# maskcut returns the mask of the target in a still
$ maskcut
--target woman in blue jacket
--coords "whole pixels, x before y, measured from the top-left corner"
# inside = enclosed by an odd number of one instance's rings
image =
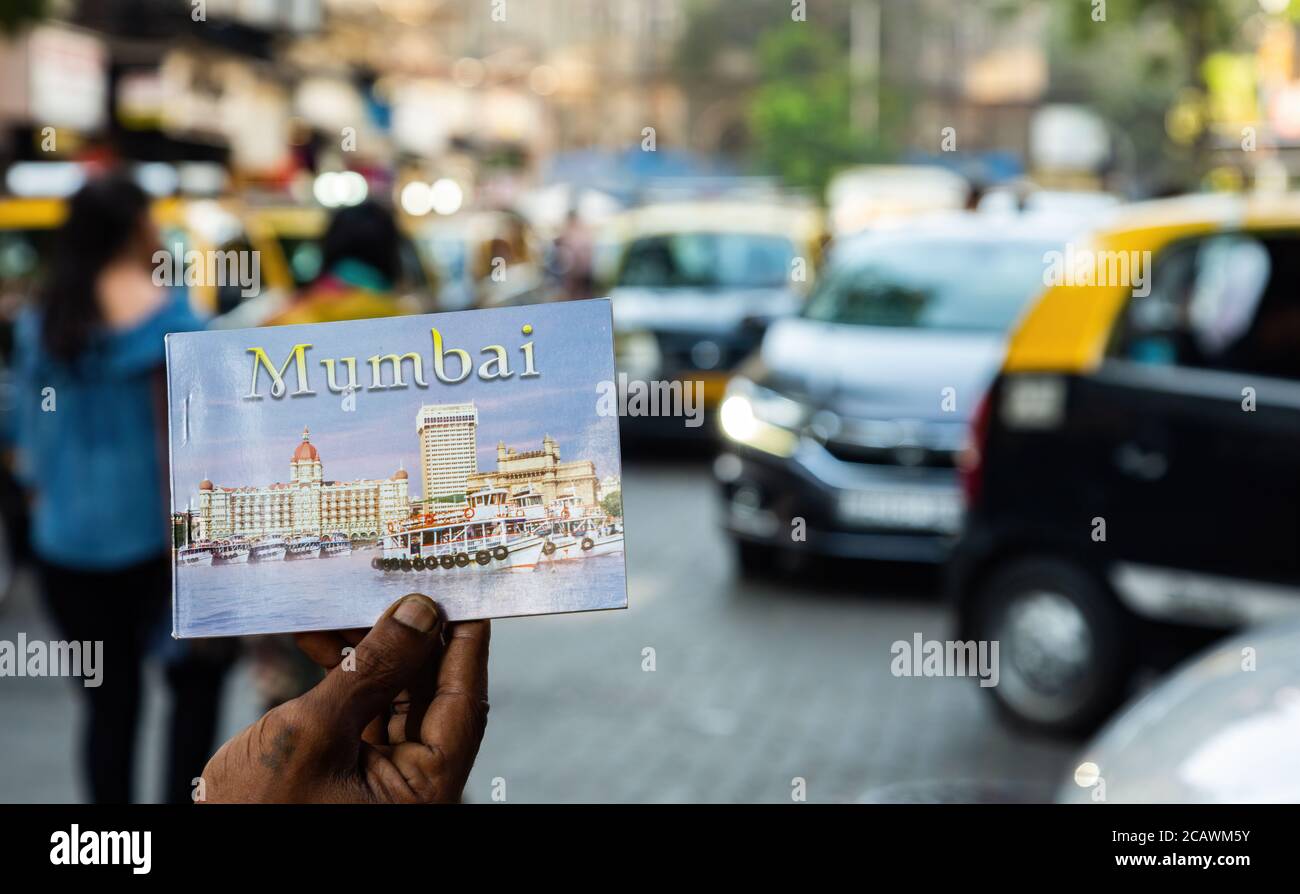
[[[182,291],[157,287],[153,274],[159,239],[150,218],[148,197],[126,178],[110,177],[88,182],[70,201],[68,217],[57,238],[50,275],[37,307],[20,316],[15,329],[16,439],[19,475],[29,491],[32,515],[31,535],[46,604],[66,641],[103,641],[101,685],[77,688],[87,699],[88,716],[82,747],[92,800],[100,803],[130,800],[144,656],[151,645],[167,643],[164,665],[173,697],[170,761],[164,790],[168,801],[186,798],[214,743],[218,699],[228,660],[224,643],[194,649],[168,644],[165,634],[170,584],[170,513],[168,508],[164,334],[201,328]]]

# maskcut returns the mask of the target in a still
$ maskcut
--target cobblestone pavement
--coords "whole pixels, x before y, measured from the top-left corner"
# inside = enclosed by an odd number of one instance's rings
[[[790,802],[795,777],[804,779],[808,801],[1046,799],[1065,776],[1073,749],[1059,743],[1022,737],[1001,725],[971,679],[897,678],[890,674],[890,644],[920,631],[926,639],[947,637],[947,617],[935,594],[939,576],[926,570],[862,565],[832,566],[795,579],[741,580],[716,522],[714,495],[704,463],[631,463],[625,470],[630,607],[627,611],[504,620],[494,623],[491,669],[492,709],[488,732],[466,794],[471,801],[491,801],[495,779],[510,802],[554,801],[729,802]],[[79,790],[71,769],[75,695],[66,680],[0,680],[0,801],[75,800]],[[0,614],[0,639],[50,636],[27,587]],[[245,668],[231,678],[223,727],[231,733],[256,716]],[[155,676],[151,678],[142,761],[156,768],[163,702]],[[644,670],[647,649],[653,649],[654,671]]]

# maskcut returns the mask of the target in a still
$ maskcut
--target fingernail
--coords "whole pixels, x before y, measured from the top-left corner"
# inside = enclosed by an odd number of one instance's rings
[[[435,625],[438,616],[426,600],[413,597],[406,600],[400,604],[393,616],[395,620],[422,633],[428,633]]]

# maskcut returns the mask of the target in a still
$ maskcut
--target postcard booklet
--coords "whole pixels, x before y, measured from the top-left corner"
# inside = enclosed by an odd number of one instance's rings
[[[611,312],[607,298],[574,302],[334,323],[174,334],[167,339],[174,558],[173,634],[185,638],[370,626],[389,604],[405,593],[424,592],[439,602],[452,620],[626,607],[618,416],[600,410],[601,383],[614,381]]]

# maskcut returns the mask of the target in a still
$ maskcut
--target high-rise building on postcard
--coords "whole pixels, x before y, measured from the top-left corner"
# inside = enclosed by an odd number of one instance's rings
[[[425,500],[462,496],[466,493],[468,477],[477,471],[477,441],[478,411],[473,403],[429,404],[421,406],[417,418],[417,430]]]
[[[180,638],[368,627],[396,599],[415,590],[434,594],[449,621],[627,607],[622,510],[607,498],[620,480],[619,421],[598,399],[603,385],[614,380],[611,310],[607,299],[417,316],[174,334],[166,339],[174,560],[173,633]]]

